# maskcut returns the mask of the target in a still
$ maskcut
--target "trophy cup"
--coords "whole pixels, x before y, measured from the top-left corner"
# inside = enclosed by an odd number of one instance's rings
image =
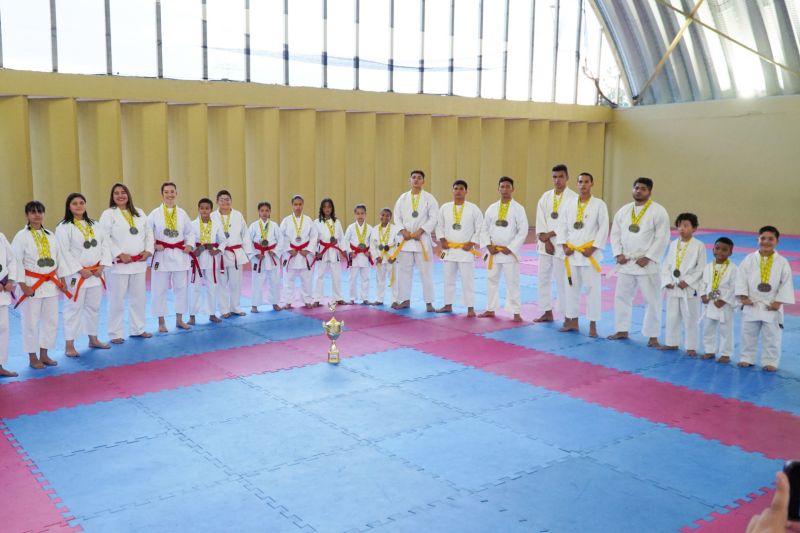
[[[327,337],[332,341],[328,351],[328,363],[333,364],[337,364],[340,362],[339,351],[336,345],[336,341],[341,334],[344,326],[344,321],[339,321],[332,315],[330,319],[322,324],[323,329]],[[329,308],[333,314],[335,313],[336,303],[335,301],[329,304]]]

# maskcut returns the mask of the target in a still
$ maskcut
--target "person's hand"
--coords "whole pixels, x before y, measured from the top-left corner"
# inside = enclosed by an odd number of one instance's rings
[[[718,299],[716,300],[715,300],[714,304],[717,308],[721,308],[725,306],[726,304],[726,302],[724,300]]]
[[[15,287],[15,282],[10,280],[5,283],[5,284],[3,288],[5,292],[7,292],[11,293],[14,291]]]
[[[131,256],[128,254],[122,253],[117,256],[117,260],[122,263],[127,264],[131,262]]]
[[[753,305],[753,301],[747,296],[743,296],[741,297],[740,298],[740,303],[743,305]]]
[[[223,250],[218,248],[211,248],[209,251],[210,255],[215,256],[219,255],[223,253]]]
[[[289,253],[290,257],[295,257],[298,253],[298,251],[293,249],[290,249],[288,253]]]
[[[422,234],[423,234],[423,230],[420,228],[412,234],[411,235],[413,239],[419,241]]]
[[[563,245],[563,250],[565,255],[570,256],[574,254],[574,250],[568,246],[567,245]]]
[[[408,230],[404,229],[403,228],[400,232],[400,234],[404,239],[405,240],[412,240],[411,234]]]
[[[768,307],[768,309],[772,311],[776,311],[780,310],[781,305],[783,305],[779,302],[775,301],[771,303],[770,303]]]
[[[505,255],[509,255],[513,252],[511,250],[506,247],[504,248],[503,248],[501,253]]]
[[[475,247],[477,246],[476,244],[471,242],[466,242],[468,243],[465,243],[462,249],[465,251],[469,252],[470,251]]]
[[[703,304],[708,304],[710,300],[708,296],[709,295],[703,295],[701,296],[701,300]]]
[[[787,531],[800,531],[800,525],[796,522],[788,522],[787,520],[789,501],[789,482],[787,476],[782,472],[776,473],[776,490],[772,502],[764,511],[752,517],[745,532],[748,533],[783,533]]]
[[[582,250],[581,254],[582,253],[585,257],[591,257],[596,250],[597,248],[593,246]]]
[[[487,250],[491,255],[495,255],[498,253],[497,250],[496,246],[490,244],[490,245],[487,246]]]
[[[389,258],[388,261],[390,264],[394,264],[396,262],[396,258],[392,259],[394,258]]]
[[[103,273],[104,269],[104,265],[100,265],[93,273],[94,276],[97,277],[101,277]]]
[[[688,285],[684,280],[680,280],[678,284],[678,287],[682,289],[686,289],[688,286]]]
[[[668,289],[672,289],[676,286],[673,284],[668,284],[664,287]]]
[[[80,274],[82,278],[87,279],[93,275],[92,271],[88,269],[84,268],[79,271],[79,275]]]
[[[34,294],[34,290],[31,289],[28,285],[24,283],[20,283],[20,287],[24,295],[28,297],[32,297]]]
[[[144,251],[141,255],[141,261],[146,261],[147,259],[153,255],[153,254],[148,251]]]
[[[555,251],[555,248],[553,244],[549,239],[545,243],[545,250],[548,255],[554,255]]]
[[[378,256],[375,260],[377,264],[382,264],[383,258],[382,256]]]
[[[615,257],[615,258],[618,264],[622,265],[627,264],[628,260],[627,257],[622,254],[620,254]]]
[[[163,251],[165,249],[163,245],[161,244],[155,244],[155,250],[158,251]]]
[[[446,238],[444,238],[444,237],[440,239],[440,245],[442,249],[448,249],[449,245],[449,244]]]
[[[307,250],[303,249],[304,250],[300,250],[300,254],[305,257],[306,257],[312,253]]]
[[[188,245],[187,245],[183,247],[183,252],[187,254],[191,254],[193,251],[193,247]]]
[[[539,233],[538,236],[539,241],[543,243],[544,243],[548,242],[549,238],[548,238],[546,233]]]
[[[636,260],[636,264],[643,268],[644,268],[650,263],[650,259],[646,257],[642,257]]]
[[[315,258],[317,261],[322,260],[322,253],[318,252],[315,254]]]

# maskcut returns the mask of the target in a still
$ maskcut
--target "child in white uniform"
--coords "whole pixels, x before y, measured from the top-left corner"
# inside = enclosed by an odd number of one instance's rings
[[[392,210],[385,206],[380,213],[380,224],[373,228],[371,245],[372,253],[376,263],[376,295],[373,305],[385,305],[385,289],[388,284],[391,288],[393,302],[397,301],[396,259],[393,255],[397,248],[399,227],[391,223],[392,215]]]
[[[213,203],[209,198],[203,198],[198,203],[198,217],[192,223],[193,228],[194,246],[190,287],[190,314],[189,325],[195,325],[196,315],[202,311],[209,316],[209,321],[218,324],[221,320],[216,315],[218,288],[218,264],[221,260],[226,241],[221,222],[212,216]]]
[[[359,300],[365,305],[369,305],[369,276],[370,268],[375,264],[369,246],[372,236],[372,228],[365,222],[366,216],[366,205],[359,204],[354,207],[355,222],[350,225],[345,233],[344,242],[348,249],[348,261],[350,269],[350,303],[352,304]]]
[[[18,277],[17,262],[10,244],[4,234],[0,233],[0,377],[16,377],[18,373],[5,369],[4,366],[8,360],[8,346],[9,330],[8,307],[13,302],[13,295]]]
[[[304,200],[301,195],[295,195],[292,199],[292,213],[283,219],[281,223],[281,230],[286,243],[283,265],[287,270],[285,278],[284,293],[285,309],[292,308],[293,291],[297,280],[301,282],[301,296],[306,308],[312,308],[312,285],[311,264],[313,253],[317,246],[318,235],[311,218],[303,214]]]
[[[271,204],[267,202],[259,202],[258,207],[259,219],[252,223],[249,228],[249,236],[253,246],[251,258],[252,269],[251,286],[251,313],[259,312],[258,307],[264,302],[263,289],[265,282],[269,288],[269,296],[266,303],[271,303],[274,311],[280,311],[280,278],[281,266],[280,257],[284,250],[284,238],[279,226],[271,221]]]
[[[319,215],[314,223],[318,237],[318,247],[314,260],[314,273],[315,281],[313,298],[315,307],[321,306],[320,301],[323,295],[324,279],[326,272],[330,271],[332,289],[331,300],[343,305],[341,286],[341,265],[340,258],[345,256],[346,250],[342,248],[347,246],[344,240],[344,232],[340,221],[335,214],[335,207],[331,198],[325,198],[320,202]]]
[[[719,363],[728,363],[733,355],[734,344],[733,331],[735,293],[737,273],[737,267],[730,260],[734,245],[733,241],[726,237],[722,237],[716,240],[713,253],[715,260],[707,264],[703,276],[704,290],[701,299],[704,306],[703,317],[703,359],[714,359],[717,352],[717,333],[719,330]]]

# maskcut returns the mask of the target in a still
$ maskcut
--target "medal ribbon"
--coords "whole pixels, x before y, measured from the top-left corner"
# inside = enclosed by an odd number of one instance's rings
[[[420,201],[421,193],[416,194],[412,193],[411,194],[411,198],[412,210],[418,212],[418,209]]]
[[[771,271],[772,266],[774,258],[774,253],[767,257],[761,256],[760,261],[760,276],[762,284],[768,284],[770,279]]]
[[[75,220],[73,219],[72,223],[80,232],[84,238],[84,241],[91,241],[95,236],[93,228],[84,221],[80,220]]]
[[[682,241],[678,241],[677,245],[675,265],[675,269],[680,269],[685,254],[688,249],[689,244],[690,243],[686,242],[682,249],[681,247]]]
[[[135,225],[133,217],[131,213],[126,209],[119,210],[125,219],[129,226],[131,228],[135,227]]]
[[[559,207],[561,202],[563,198],[564,191],[563,190],[561,194],[556,194],[554,188],[553,197],[553,205],[552,212],[558,212]]]
[[[640,220],[641,220],[648,209],[652,202],[652,199],[649,199],[642,209],[638,215],[635,215],[635,204],[632,208],[631,215],[632,224],[639,225]]]
[[[332,220],[328,219],[324,219],[323,221],[325,224],[329,231],[330,237],[335,237],[335,224]]]
[[[206,223],[201,220],[199,221],[200,227],[200,244],[211,244],[212,219],[211,219]]]
[[[230,222],[230,220],[231,214],[229,213],[226,220],[226,216],[221,213],[220,212],[220,216],[223,226],[223,230],[225,234],[229,234]]]
[[[45,232],[44,229],[36,230],[30,229],[31,233],[35,243],[39,257],[39,258],[44,259],[51,259],[51,254],[50,250],[49,241]]]
[[[292,219],[296,232],[296,236],[300,238],[304,221],[302,214],[301,216],[299,226],[296,218],[293,213],[292,215]]]
[[[171,208],[171,210],[166,208],[166,206],[162,204],[162,209],[166,226],[168,230],[177,231],[177,208],[175,207]]]
[[[270,223],[272,221],[268,220],[268,222],[267,220],[266,227],[260,219],[259,221],[259,227],[261,235],[263,240],[267,241],[268,239],[268,235]]]
[[[577,209],[576,222],[582,222],[583,220],[585,210],[591,201],[592,197],[584,203],[580,202],[580,196],[577,201]]]
[[[465,204],[461,204],[460,209],[457,209],[457,206],[454,202],[453,207],[453,211],[454,223],[460,225],[464,207]]]
[[[715,263],[712,276],[712,291],[718,290],[721,280],[724,276],[730,264],[730,260],[726,260],[720,270]]]
[[[510,204],[510,202],[506,203],[501,202],[499,207],[498,214],[498,220],[501,221],[507,220],[506,219]]]
[[[378,230],[379,236],[379,238],[380,244],[387,245],[388,245],[391,227],[389,224],[387,224],[385,232],[381,232],[380,226]]]
[[[363,234],[360,230],[359,232],[359,226],[357,222],[355,228],[355,229],[358,240],[361,245],[365,244],[365,241],[367,232],[367,228],[366,224],[364,224],[363,229]]]

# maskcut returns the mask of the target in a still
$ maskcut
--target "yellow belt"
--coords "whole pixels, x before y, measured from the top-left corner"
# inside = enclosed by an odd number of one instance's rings
[[[394,260],[396,259],[399,253],[403,247],[407,240],[403,240],[403,242],[402,240],[393,254],[392,253],[391,259]],[[422,247],[423,258],[426,262],[429,260],[427,254],[426,250],[423,243],[420,240],[421,249]]]
[[[460,243],[456,243],[448,241],[447,248],[450,249],[463,249],[467,245],[472,243],[466,242]],[[481,254],[473,247],[468,251],[476,257],[481,257]],[[444,253],[443,256],[444,258]]]
[[[593,247],[593,241],[589,241],[579,246],[575,246],[574,244],[567,242],[566,246],[570,249],[577,252],[582,252]],[[572,286],[571,269],[569,261],[569,256],[565,255],[564,260],[565,268],[568,281],[570,286]],[[586,257],[597,272],[601,272],[601,267],[593,256]]]
[[[488,253],[488,258],[487,267],[490,271],[493,267],[493,259],[494,255],[490,253]],[[506,246],[494,245],[495,249],[499,252],[498,253],[508,250],[509,250]]]
[[[392,263],[388,263],[389,259],[393,260],[396,258],[394,253],[391,257],[386,251],[381,251],[381,255],[384,260],[383,264],[388,267],[392,267],[389,287],[391,288],[393,287],[395,278],[395,265]]]

